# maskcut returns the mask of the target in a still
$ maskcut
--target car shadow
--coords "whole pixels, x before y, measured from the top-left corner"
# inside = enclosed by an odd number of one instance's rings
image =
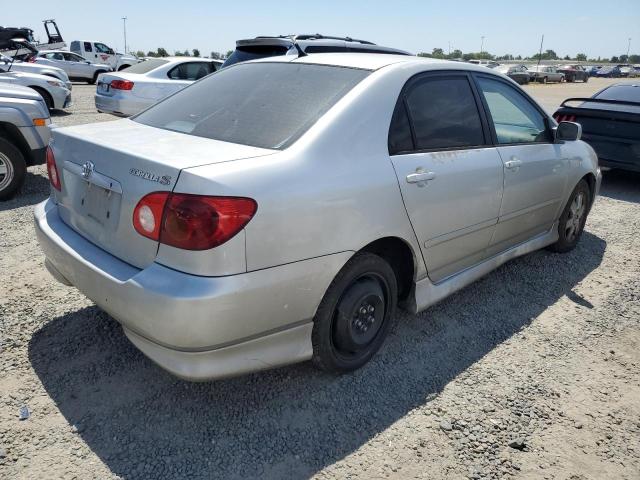
[[[614,199],[636,203],[640,203],[640,173],[615,169],[603,172],[603,178],[600,191],[600,195]]]
[[[20,190],[14,197],[8,200],[0,202],[0,212],[30,205],[34,205],[46,199],[50,193],[50,184],[47,177],[27,170],[25,181]]]
[[[73,114],[71,112],[61,109],[52,109],[54,110],[50,110],[50,116],[53,117],[65,117]]]
[[[453,379],[521,329],[566,294],[576,298],[571,289],[600,264],[607,243],[586,231],[576,250],[564,255],[541,250],[506,264],[479,281],[418,315],[399,313],[399,321],[379,354],[361,370],[338,377],[316,371],[308,363],[216,382],[190,383],[174,378],[149,361],[129,343],[116,322],[96,307],[88,307],[51,320],[33,335],[29,347],[29,359],[42,384],[67,421],[113,473],[124,478],[158,478],[176,476],[195,478],[306,478],[350,454],[418,406],[427,404]]]

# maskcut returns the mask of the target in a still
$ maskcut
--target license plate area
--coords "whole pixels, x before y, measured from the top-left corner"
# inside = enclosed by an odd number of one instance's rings
[[[71,162],[65,162],[65,183],[72,211],[75,212],[76,222],[93,234],[111,232],[117,229],[120,214],[122,191],[120,184],[116,181],[93,170],[88,177],[83,174],[83,167]]]
[[[109,83],[99,82],[98,85],[98,91],[102,93],[108,93],[110,90],[110,85]]]

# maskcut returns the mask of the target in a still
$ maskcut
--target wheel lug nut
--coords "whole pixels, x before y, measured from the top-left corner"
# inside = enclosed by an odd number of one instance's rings
[[[366,307],[362,306],[359,311],[363,315],[367,313],[367,311]]]
[[[375,311],[375,308],[371,305],[369,305],[368,309],[368,313],[371,313]]]

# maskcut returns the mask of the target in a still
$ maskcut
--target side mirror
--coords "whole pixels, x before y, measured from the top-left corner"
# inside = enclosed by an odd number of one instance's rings
[[[556,140],[563,141],[575,141],[580,140],[582,133],[582,127],[579,123],[563,121],[559,123],[555,133]]]

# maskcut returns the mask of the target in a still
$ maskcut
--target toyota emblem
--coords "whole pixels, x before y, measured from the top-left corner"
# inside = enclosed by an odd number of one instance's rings
[[[82,174],[83,178],[88,179],[90,178],[95,168],[95,165],[90,161],[86,161],[82,166]]]

